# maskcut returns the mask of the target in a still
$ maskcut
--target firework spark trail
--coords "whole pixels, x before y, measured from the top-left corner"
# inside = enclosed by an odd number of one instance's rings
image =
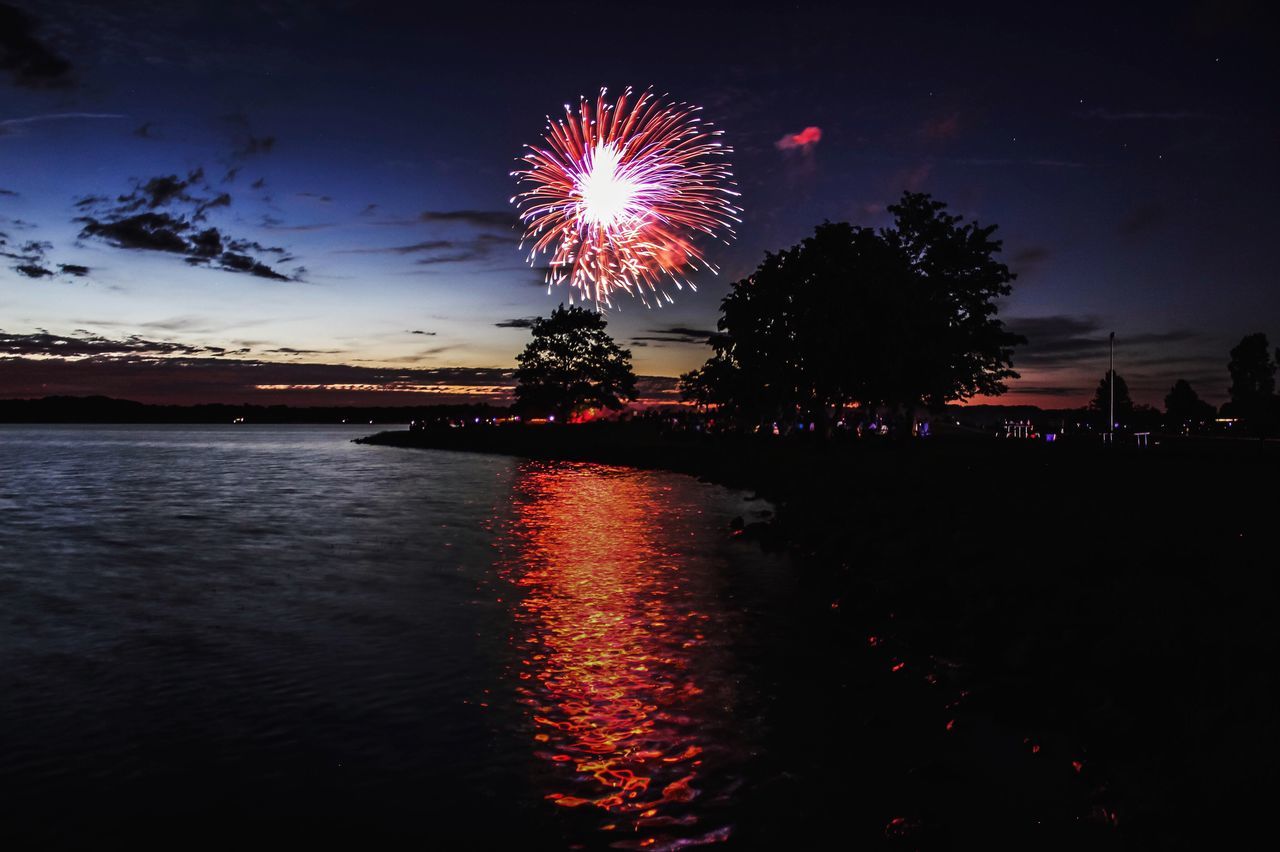
[[[698,117],[700,108],[684,103],[667,104],[647,90],[636,99],[630,87],[612,104],[603,88],[594,103],[582,97],[576,111],[566,103],[564,119],[549,120],[542,146],[529,145],[521,160],[528,167],[511,173],[520,183],[532,185],[512,198],[526,229],[521,241],[531,243],[530,263],[549,253],[548,289],[563,283],[585,300],[601,308],[612,307],[614,294],[622,290],[647,304],[673,301],[665,285],[694,287],[688,276],[699,268],[719,272],[694,241],[699,234],[729,242],[741,211],[733,202],[738,196],[726,156],[733,150],[719,141],[720,132]]]

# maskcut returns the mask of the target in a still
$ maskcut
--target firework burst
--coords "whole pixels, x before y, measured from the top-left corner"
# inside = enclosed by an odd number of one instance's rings
[[[564,119],[549,121],[542,145],[529,145],[521,160],[527,167],[511,173],[525,189],[512,198],[525,228],[522,244],[531,243],[529,262],[534,265],[540,255],[550,256],[546,281],[549,288],[563,284],[598,308],[611,307],[618,291],[639,297],[645,304],[671,302],[668,286],[694,288],[689,276],[698,268],[718,272],[695,241],[699,236],[729,242],[740,213],[727,155],[733,151],[719,141],[720,132],[697,116],[701,108],[682,103],[665,103],[648,90],[637,98],[629,87],[615,102],[609,102],[603,89],[594,103],[582,97],[576,111],[566,103]]]

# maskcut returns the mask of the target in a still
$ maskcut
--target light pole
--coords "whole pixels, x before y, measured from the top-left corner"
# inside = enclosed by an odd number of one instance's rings
[[[1114,352],[1114,345],[1115,335],[1113,331],[1110,334],[1110,359],[1108,383],[1109,385],[1109,408],[1108,443],[1114,443],[1114,430],[1115,426],[1114,413],[1115,389]]]

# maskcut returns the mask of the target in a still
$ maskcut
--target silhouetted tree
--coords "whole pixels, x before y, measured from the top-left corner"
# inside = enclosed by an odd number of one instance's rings
[[[1258,332],[1244,337],[1236,347],[1231,350],[1231,359],[1228,366],[1232,381],[1229,392],[1233,402],[1244,403],[1271,395],[1275,389],[1276,364],[1271,360],[1268,341],[1265,333]]]
[[[721,304],[720,333],[710,340],[716,354],[700,369],[681,377],[686,398],[721,405],[748,423],[797,416],[824,424],[837,407],[853,403],[904,410],[921,404],[936,408],[950,401],[1005,390],[1004,379],[1012,377],[1012,348],[1025,340],[1004,330],[994,300],[1009,293],[1014,275],[994,257],[1002,244],[991,238],[996,226],[981,227],[945,212],[945,205],[922,194],[905,193],[900,203],[889,208],[895,217],[895,226],[878,232],[846,223],[825,223],[799,245],[767,256],[752,276],[735,283]]]
[[[1159,431],[1162,425],[1163,415],[1159,408],[1147,404],[1135,403],[1129,420],[1123,424],[1134,432],[1152,432]]]
[[[991,239],[998,226],[982,227],[945,212],[946,205],[922,193],[905,193],[899,203],[888,208],[895,217],[895,227],[881,231],[882,238],[906,252],[916,285],[924,290],[924,305],[931,308],[928,327],[917,330],[927,336],[910,342],[911,350],[923,349],[921,360],[930,379],[919,398],[934,409],[948,402],[976,395],[997,395],[1006,389],[1003,379],[1019,377],[1011,368],[1013,347],[1027,341],[1019,335],[1005,331],[994,300],[1010,294],[1015,274],[993,256],[1001,251],[1002,241]]]
[[[1127,384],[1122,375],[1115,373],[1115,387],[1114,410],[1116,422],[1122,425],[1131,423],[1134,407]],[[1094,397],[1089,406],[1090,410],[1100,416],[1099,422],[1105,424],[1111,404],[1110,389],[1110,372],[1103,377],[1099,384]]]
[[[1228,368],[1232,382],[1229,392],[1231,398],[1228,408],[1230,414],[1241,419],[1254,433],[1263,434],[1274,429],[1280,405],[1274,394],[1276,363],[1272,361],[1268,339],[1263,332],[1246,335],[1232,351]]]
[[[532,326],[532,339],[517,359],[516,409],[525,415],[542,416],[552,415],[562,422],[585,409],[596,407],[618,409],[637,396],[630,351],[619,347],[606,330],[607,322],[601,313],[572,306],[567,308],[561,305],[549,317],[536,319]]]
[[[824,422],[833,407],[878,397],[902,369],[883,344],[879,324],[892,322],[907,313],[905,306],[896,310],[893,303],[905,301],[911,289],[908,267],[903,258],[872,231],[843,224],[826,223],[800,245],[767,257],[751,277],[734,285],[733,290],[722,302],[721,333],[710,342],[717,352],[702,369],[685,377],[685,393],[701,401],[719,403],[751,422],[796,417]]]
[[[683,374],[680,379],[680,387],[684,398],[702,404],[738,405],[743,407],[746,397],[753,389],[744,382],[740,381],[742,373],[732,359],[722,353],[717,353],[705,363],[703,367]]]
[[[1180,431],[1196,428],[1213,419],[1215,412],[1214,407],[1200,398],[1187,380],[1179,378],[1165,397],[1166,417],[1166,424],[1168,428]]]

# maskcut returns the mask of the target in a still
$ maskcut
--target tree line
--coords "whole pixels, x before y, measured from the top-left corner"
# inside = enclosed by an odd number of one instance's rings
[[[719,426],[753,431],[780,423],[805,423],[828,434],[853,409],[880,422],[904,425],[924,414],[973,397],[999,395],[1018,374],[1013,367],[1014,350],[1027,340],[1005,328],[998,316],[998,299],[1009,295],[1016,276],[997,256],[1003,247],[994,226],[967,221],[927,194],[906,192],[889,210],[894,223],[879,229],[826,221],[798,245],[768,254],[753,274],[732,284],[709,342],[713,353],[703,366],[679,378],[683,399],[714,409]],[[610,338],[605,317],[593,311],[564,305],[532,324],[532,340],[518,357],[516,410],[524,416],[570,421],[591,409],[618,410],[637,397],[630,352]],[[1221,411],[1262,434],[1280,429],[1280,403],[1275,394],[1275,363],[1265,334],[1247,335],[1230,354],[1231,400]],[[1218,412],[1201,400],[1189,383],[1180,379],[1166,397],[1167,425],[1182,432],[1214,419]],[[1117,421],[1150,420],[1156,410],[1133,404],[1123,377],[1115,374]],[[1097,417],[1109,411],[1111,375],[1105,375],[1089,408]]]
[[[842,223],[824,223],[796,247],[769,254],[753,274],[735,283],[723,301],[711,358],[700,368],[681,377],[684,398],[713,406],[738,425],[747,428],[799,418],[827,431],[840,412],[850,406],[885,412],[892,418],[908,418],[917,408],[938,409],[950,402],[1004,392],[1007,379],[1019,377],[1012,367],[1013,349],[1026,340],[1004,328],[995,300],[1010,293],[1015,274],[996,258],[1002,243],[993,237],[996,225],[982,226],[946,212],[946,205],[925,194],[907,193],[889,209],[894,225],[878,230]]]
[[[1265,333],[1257,332],[1245,336],[1231,351],[1227,368],[1231,383],[1228,389],[1229,399],[1219,409],[1203,400],[1186,379],[1178,379],[1164,398],[1165,411],[1162,419],[1154,408],[1133,403],[1126,380],[1119,373],[1115,373],[1115,414],[1117,422],[1123,426],[1137,423],[1149,429],[1154,422],[1161,421],[1167,430],[1186,433],[1201,430],[1217,419],[1238,423],[1241,431],[1257,435],[1280,435],[1280,396],[1275,393],[1275,376],[1280,358],[1280,347],[1273,351]],[[1090,412],[1100,418],[1109,412],[1111,385],[1109,376],[1104,375],[1089,406]]]

